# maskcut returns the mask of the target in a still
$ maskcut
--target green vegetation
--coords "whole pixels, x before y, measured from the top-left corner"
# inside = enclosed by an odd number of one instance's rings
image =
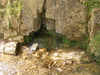
[[[0,9],[1,13],[5,13],[4,14],[5,21],[9,28],[11,28],[12,23],[11,23],[13,18],[12,18],[13,16],[16,20],[17,22],[19,19],[21,14],[22,6],[21,1],[20,0],[16,0],[12,1],[13,0],[8,0],[8,1],[4,8]]]
[[[68,47],[78,47],[84,50],[87,50],[88,44],[88,36],[87,35],[83,35],[83,39],[81,40],[71,40],[69,39],[65,36],[58,33],[52,32],[47,32],[47,34],[53,37],[54,38],[56,38],[54,39],[60,43],[68,45]]]
[[[87,0],[84,4],[88,9],[88,13],[91,13],[92,9],[96,8],[100,8],[100,0]]]
[[[76,47],[76,46],[84,50],[86,50],[88,46],[88,37],[87,36],[83,36],[84,38],[84,39],[79,41],[75,40],[70,40],[67,38],[63,36],[61,37],[63,38],[61,38],[64,44],[65,42],[68,46],[69,44],[69,47]]]
[[[28,44],[32,42],[33,38],[30,36],[25,36],[24,39],[24,43],[22,44]]]
[[[94,44],[95,50],[94,55],[95,53],[95,60],[100,63],[100,32],[97,32],[95,35],[94,39],[92,39],[96,42]]]
[[[89,38],[88,40],[89,40],[89,47],[88,47],[88,52],[91,55],[96,62],[100,61],[100,58],[99,57],[100,57],[100,50],[99,49],[100,49],[99,44],[100,44],[100,35],[98,35],[98,34],[94,35],[94,32],[93,31],[94,31],[94,25],[92,23],[91,26],[86,27],[88,28],[88,30],[90,30],[90,31],[88,32]],[[87,7],[88,10],[88,21],[87,21],[87,24],[88,24],[88,22],[90,22],[92,17],[91,17],[91,15],[93,12],[92,13],[93,9],[95,9],[95,8],[100,8],[100,0],[86,0],[86,2],[84,4]],[[91,34],[91,32],[93,33]],[[91,30],[90,29],[91,29]],[[92,40],[91,39],[92,39]]]

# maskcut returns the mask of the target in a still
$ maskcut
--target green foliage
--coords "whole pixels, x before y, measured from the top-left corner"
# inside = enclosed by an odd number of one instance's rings
[[[63,44],[64,43],[65,43],[69,45],[71,47],[75,47],[76,46],[82,49],[86,50],[88,46],[88,37],[86,36],[85,35],[83,40],[78,40],[80,41],[76,40],[69,40],[68,38],[64,37],[62,37]]]
[[[63,42],[63,43],[70,44],[70,40],[65,37],[61,36],[63,37],[61,38]]]
[[[33,40],[31,36],[25,36],[24,39],[24,44],[28,44],[32,42],[32,40]]]
[[[94,56],[94,61],[95,59],[96,63],[100,64],[100,56]]]
[[[46,34],[47,34],[51,36],[57,35],[56,34],[56,33],[52,31],[47,31]]]
[[[94,37],[92,41],[90,42],[93,44],[94,48],[94,52],[90,53],[92,52],[88,51],[89,53],[95,61],[99,64],[100,64],[100,32],[96,32]]]
[[[19,18],[19,17],[21,14],[22,8],[22,4],[20,0],[15,0],[12,4],[12,15],[13,15],[18,18]]]
[[[100,57],[100,32],[98,32],[97,34],[96,32],[94,39],[93,38],[94,42],[94,46],[96,50],[95,51],[96,55],[98,56],[99,55]]]
[[[93,37],[91,38],[93,38],[89,43],[89,45],[93,46],[94,51],[91,52],[91,50],[89,46],[88,48],[88,52],[92,57],[95,61],[100,63],[100,35],[98,34],[97,34]],[[92,10],[95,8],[100,8],[100,0],[88,0],[83,4],[86,6],[88,10],[88,15],[89,19],[88,22],[90,19]]]
[[[21,2],[22,3],[20,0],[16,0],[12,1],[13,0],[8,0],[8,1],[4,8],[0,9],[0,13],[4,13],[5,21],[9,28],[10,28],[12,24],[11,23],[13,15],[15,19],[18,20],[21,14],[22,6]]]
[[[92,10],[92,9],[96,8],[100,8],[100,0],[87,0],[84,4],[88,9],[89,14]]]

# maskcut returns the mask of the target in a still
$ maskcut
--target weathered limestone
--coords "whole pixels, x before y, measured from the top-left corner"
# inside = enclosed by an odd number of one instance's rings
[[[12,14],[6,15],[7,12],[6,11],[7,9],[5,8],[7,8],[7,0],[5,0],[0,2],[3,2],[1,3],[0,3],[3,7],[4,5],[4,8],[1,8],[0,11],[0,13],[2,9],[3,10],[2,15],[1,17],[0,15],[0,34],[3,34],[3,36],[0,36],[2,39],[8,39],[6,40],[12,39],[12,41],[18,41],[18,42],[22,41],[24,35],[29,35],[29,33],[33,31],[38,31],[36,30],[40,29],[41,19],[42,8],[44,1],[45,0],[21,0],[22,5],[22,9],[20,9],[20,16],[18,18],[14,16],[16,16],[16,14]],[[9,28],[9,25],[6,24],[10,22],[8,20],[9,18],[10,15],[10,21],[11,25],[10,25],[11,27]],[[13,11],[19,10],[19,9],[17,10],[17,8],[15,8],[13,7],[15,6],[10,7],[12,6],[9,7],[11,8],[14,8],[14,9]],[[15,0],[14,1],[12,0],[13,1],[9,4],[13,4]],[[8,10],[11,11],[8,13],[12,12],[12,11],[11,9]],[[20,38],[18,37],[23,36]],[[6,1],[5,3],[4,1],[5,1]],[[21,7],[17,7],[19,8]],[[17,40],[16,38],[17,36]]]
[[[12,26],[12,30],[8,30],[7,27],[4,22],[1,21],[3,20],[5,19],[0,20],[1,22],[0,23],[1,24],[0,29],[0,33],[3,33],[4,35],[4,39],[12,38],[18,36],[18,35],[20,36],[29,35],[29,33],[33,31],[34,32],[40,29],[41,22],[42,24],[43,22],[46,26],[48,30],[52,30],[58,32],[56,33],[60,33],[66,36],[71,40],[80,40],[78,39],[82,38],[86,31],[86,23],[85,25],[87,18],[86,20],[87,16],[86,8],[81,4],[80,0],[60,0],[62,1],[54,0],[21,0],[22,2],[22,7],[23,5],[21,16],[20,21],[16,21],[16,20],[12,15],[12,21],[13,25]],[[43,14],[45,18],[44,19],[40,17],[44,17],[42,16]],[[42,10],[46,10],[45,12]],[[19,40],[21,39],[20,37]],[[5,2],[4,3],[5,5]],[[19,35],[20,34],[22,35]]]
[[[79,0],[59,0],[61,1],[57,0],[47,0],[46,5],[46,14],[47,22],[46,20],[47,29],[50,30],[48,29],[52,30],[55,27],[56,32],[59,33],[63,34],[68,37],[68,38],[72,40],[76,40],[82,38],[85,33],[86,26],[85,22],[86,23],[87,14],[86,7],[85,9],[84,5],[81,4]]]
[[[26,35],[27,34],[28,34],[33,31],[36,31],[40,28],[41,20],[42,7],[44,2],[44,0],[23,0],[22,3],[23,1],[23,5],[22,18],[22,22],[23,24],[21,26],[21,30],[22,34]]]
[[[7,54],[16,55],[16,52],[17,42],[11,41],[2,41],[4,40],[0,41],[0,53]]]

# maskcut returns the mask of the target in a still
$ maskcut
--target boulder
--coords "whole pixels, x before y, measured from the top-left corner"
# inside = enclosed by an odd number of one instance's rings
[[[2,41],[4,40],[0,41],[0,53],[7,54],[16,55],[16,52],[17,42],[11,41]]]

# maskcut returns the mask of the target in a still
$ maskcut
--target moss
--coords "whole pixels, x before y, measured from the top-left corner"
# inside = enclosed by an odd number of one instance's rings
[[[25,36],[24,39],[24,44],[28,44],[28,43],[32,42],[32,37],[28,36]]]
[[[85,38],[82,40],[71,40],[64,36],[61,37],[63,38],[59,38],[63,41],[62,42],[68,45],[70,46],[68,47],[75,47],[76,46],[82,49],[86,50],[88,46],[88,38],[85,34],[83,37]]]
[[[95,62],[96,61],[99,65],[100,63],[100,31],[99,31],[97,32],[96,32],[94,37],[92,41],[90,42],[93,44],[94,48],[94,52],[92,52],[92,53],[88,51],[88,52]]]
[[[96,43],[94,45],[96,49],[96,51],[99,51],[100,53],[100,32],[97,32],[95,35],[93,41]]]

